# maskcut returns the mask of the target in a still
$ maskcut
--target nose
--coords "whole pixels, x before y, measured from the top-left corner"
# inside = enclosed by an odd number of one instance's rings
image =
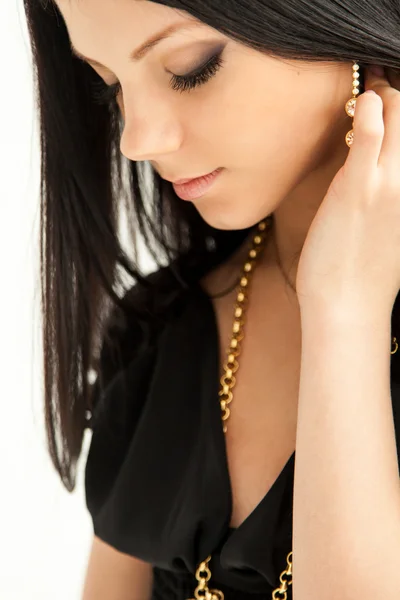
[[[129,115],[123,114],[124,125],[120,143],[120,150],[123,155],[130,160],[135,161],[141,161],[150,160],[161,155],[165,155],[179,150],[182,144],[183,136],[181,123],[173,117],[170,111],[161,111],[160,105],[153,111],[148,110],[141,116],[133,115],[133,110]]]

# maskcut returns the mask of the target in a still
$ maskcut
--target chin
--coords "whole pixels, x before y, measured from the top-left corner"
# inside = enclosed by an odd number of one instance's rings
[[[205,206],[200,203],[196,207],[199,213],[205,222],[214,228],[222,230],[241,230],[250,228],[255,226],[262,220],[268,218],[271,213],[265,211],[265,207],[259,207],[259,211],[256,207],[252,207],[248,205],[233,208],[229,206],[218,203],[218,200],[212,201]]]

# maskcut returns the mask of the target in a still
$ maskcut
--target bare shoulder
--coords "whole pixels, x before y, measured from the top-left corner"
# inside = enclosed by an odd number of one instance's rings
[[[153,576],[152,565],[117,550],[96,536],[94,535],[89,555],[81,600],[150,600]]]

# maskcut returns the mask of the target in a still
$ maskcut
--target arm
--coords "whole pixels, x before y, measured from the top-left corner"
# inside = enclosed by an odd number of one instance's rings
[[[144,562],[120,552],[104,542],[98,537],[94,536],[93,542],[89,558],[83,592],[81,600],[150,600],[152,585],[152,566]]]
[[[293,600],[353,600],[358,597],[367,600],[394,600],[400,598],[400,482],[390,390],[390,357],[391,343],[390,314],[373,315],[358,302],[355,310],[344,307],[302,310],[302,351],[296,449],[293,526]]]

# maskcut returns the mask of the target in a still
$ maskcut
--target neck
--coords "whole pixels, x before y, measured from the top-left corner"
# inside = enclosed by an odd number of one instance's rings
[[[295,287],[298,266],[303,246],[310,227],[327,192],[336,174],[344,164],[348,155],[348,149],[344,140],[344,130],[348,128],[348,123],[344,122],[344,127],[338,127],[338,131],[333,142],[320,162],[318,169],[310,169],[308,173],[292,191],[289,195],[279,202],[273,213],[273,220],[271,233],[268,237],[273,239],[268,241],[268,246],[261,261],[270,263],[271,260],[280,265],[291,285]]]

